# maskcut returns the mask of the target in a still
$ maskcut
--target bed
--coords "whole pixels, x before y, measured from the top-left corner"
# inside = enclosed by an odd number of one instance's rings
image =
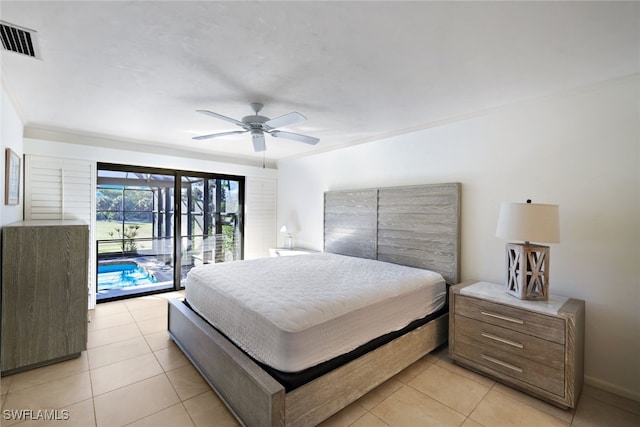
[[[169,302],[169,334],[242,424],[252,426],[315,425],[334,414],[445,342],[447,338],[448,312],[446,308],[401,328],[390,333],[379,331],[381,341],[364,337],[365,346],[343,340],[341,348],[329,350],[330,359],[314,359],[321,351],[303,351],[303,358],[292,361],[286,357],[292,347],[309,350],[314,339],[313,335],[302,340],[306,344],[290,347],[273,346],[264,351],[267,356],[252,354],[236,335],[232,341],[212,326],[205,313],[221,310],[228,305],[221,293],[204,304],[220,303],[207,309],[189,306],[189,300],[205,301],[210,292],[203,287],[194,285],[200,292],[187,293],[187,301],[173,300]],[[349,259],[366,269],[373,268],[370,263],[387,265],[391,268],[389,276],[411,276],[420,269],[434,272],[448,284],[457,284],[459,271],[460,183],[325,192],[324,199],[324,254],[266,259],[237,264],[248,269],[242,276],[242,283],[263,282],[265,274],[259,274],[260,269],[273,272],[273,263],[278,263],[276,271],[285,272],[299,263],[321,266],[330,261]],[[315,369],[316,365],[323,368],[301,382],[289,383],[277,374]],[[232,317],[230,324],[244,325],[247,313],[236,314],[223,312],[221,318]],[[264,340],[266,344],[285,341],[267,328],[256,335],[270,337]],[[209,281],[206,270],[193,269],[192,283]],[[435,285],[431,292],[442,299],[447,294]],[[257,305],[263,297],[257,294],[247,305]],[[232,293],[244,286],[229,285],[225,292]],[[313,293],[314,285],[300,294]],[[307,321],[302,318],[295,320],[294,324]],[[398,325],[406,323],[408,319],[400,319]],[[406,297],[399,305],[409,303]],[[296,329],[289,324],[288,331]],[[358,291],[360,284],[352,286]],[[269,311],[275,306],[267,304]]]

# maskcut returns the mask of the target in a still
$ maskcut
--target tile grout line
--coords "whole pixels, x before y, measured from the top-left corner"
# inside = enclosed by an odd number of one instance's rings
[[[5,402],[3,405],[3,409],[9,394],[16,395],[14,394],[33,389],[37,387],[41,387],[52,382],[62,380],[76,375],[80,375],[86,373],[90,374],[90,366],[85,370],[75,372],[71,372],[61,376],[50,379],[41,383],[37,383],[17,390],[8,390],[5,396]],[[37,368],[33,368],[33,370],[56,366],[55,362],[54,364],[49,365],[45,365]],[[63,363],[67,362],[74,361],[81,358],[82,356],[78,357],[78,358],[60,362],[56,363]],[[18,372],[11,375],[18,375],[27,372],[33,371],[31,370],[24,371]],[[87,361],[87,366],[89,366],[88,359]],[[83,351],[82,353],[87,352]]]
[[[388,426],[390,426],[390,424],[389,424],[385,421],[380,418],[376,415],[370,411],[367,410],[367,412],[383,423]]]
[[[97,414],[95,410],[95,398],[104,396],[108,394],[140,383],[148,380],[162,376],[166,377],[166,373],[162,372],[164,373],[159,374],[128,384],[122,386],[108,391],[98,395],[93,396],[94,406],[94,415],[96,419],[96,427],[97,425]],[[131,424],[138,421],[162,411],[173,405],[168,406],[157,411],[152,413],[136,419],[120,427],[122,427]],[[167,376],[167,381],[173,386]],[[176,391],[176,396],[180,399],[179,397]]]
[[[142,353],[144,354],[140,354],[128,357],[99,366],[91,368],[90,366],[90,371],[100,369],[110,366],[114,365],[114,364],[130,360],[144,355],[147,353]],[[154,353],[154,351],[150,349],[149,345],[148,344],[144,338],[142,339],[149,349],[148,353],[149,352]],[[136,338],[132,338],[131,340],[137,339],[137,336]],[[120,341],[120,342],[124,342],[125,341]],[[115,344],[120,343],[116,342]]]
[[[97,412],[96,410],[95,397],[93,386],[93,380],[91,374],[91,366],[89,361],[88,359],[89,370],[89,377],[91,389],[91,398],[93,411],[94,425],[98,427]],[[88,358],[88,354],[87,357]]]
[[[551,417],[563,423],[566,423],[566,421],[552,414],[529,404],[513,396],[511,396],[496,389],[495,392],[511,400],[526,406],[539,412],[543,414]],[[555,408],[561,409],[543,400],[531,395],[525,394],[525,395],[537,400],[537,401]],[[575,415],[575,407],[571,417],[571,421],[568,422],[568,426],[572,426],[573,418]],[[512,389],[518,391],[520,390],[514,389]],[[498,382],[495,383],[498,384]]]
[[[468,369],[458,364],[452,360],[448,361],[444,359],[439,359],[439,361],[442,361],[442,364],[435,362],[434,364],[446,370],[451,373],[455,374],[471,381],[482,386],[492,388],[498,382],[490,378],[484,376],[472,370],[468,370]],[[466,370],[474,375],[470,376],[466,376],[459,373],[454,369],[450,369],[450,365]],[[479,376],[484,380],[488,380],[492,383],[490,387],[475,378],[475,374]]]
[[[429,395],[425,393],[413,386],[409,384],[405,384],[405,385],[423,396],[424,396],[442,405],[460,415],[466,418],[468,418],[468,416],[458,411],[457,409],[453,408],[446,403],[441,401],[435,397]],[[486,395],[486,393],[481,400],[480,398],[480,402],[483,400]]]
[[[180,404],[185,411],[187,415],[191,421],[193,425],[197,427],[196,421],[194,419],[191,414],[188,410],[186,406],[184,405],[184,401],[181,401]],[[196,397],[195,395],[194,397]]]
[[[495,387],[497,383],[496,381],[493,381],[493,384],[489,387],[487,391],[470,412],[465,421],[470,420],[476,423],[484,426],[484,424],[482,424],[471,417],[471,416],[480,405],[487,397],[489,394]]]
[[[640,416],[640,412],[634,412],[633,410],[629,410],[617,404],[595,396],[591,395],[586,395],[589,397],[600,402],[605,404],[616,408],[632,415]],[[618,396],[611,393],[605,391],[605,393],[609,393],[618,398],[622,397],[621,398],[629,400],[634,403],[640,405],[640,402],[633,401],[632,399],[629,399],[622,396]],[[580,400],[585,395],[583,391],[580,396]]]
[[[129,338],[120,339],[109,343],[87,348],[87,352],[89,350],[97,349],[104,346],[113,344],[126,341],[133,338],[137,338],[135,337],[127,337]],[[116,327],[128,326],[128,324],[124,324],[126,325],[123,325],[113,326]],[[136,325],[136,329],[140,330],[137,324]],[[96,331],[97,332],[101,332],[107,329],[102,329],[104,330]],[[139,336],[143,336],[142,334]]]
[[[477,381],[471,379],[451,370],[446,369],[442,366],[438,365],[439,368],[447,370],[448,374],[454,375],[463,379],[471,381],[483,387],[487,387],[487,391],[469,413],[469,415],[465,415],[445,402],[442,401],[436,397],[430,395],[417,388],[409,383],[405,384],[407,386],[424,396],[425,396],[443,405],[453,411],[465,417],[465,419],[470,417],[471,414],[479,405],[486,397],[493,388],[497,382],[493,381],[490,387],[487,386]],[[420,375],[426,371],[426,370],[431,368],[431,366],[423,371],[422,371]],[[433,363],[432,366],[436,365],[436,363]]]

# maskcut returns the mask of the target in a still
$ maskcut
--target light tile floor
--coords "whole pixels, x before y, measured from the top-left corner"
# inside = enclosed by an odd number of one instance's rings
[[[82,427],[153,426],[235,426],[237,422],[178,348],[170,340],[167,333],[167,299],[177,294],[165,294],[97,305],[89,326],[88,349],[80,358],[1,378],[2,426],[78,426]],[[608,426],[616,427],[640,426],[640,403],[619,397],[587,385],[576,409],[571,411],[562,410],[460,367],[448,359],[447,348],[442,348],[422,359],[323,423],[322,426],[461,426],[465,427],[490,426],[568,426],[585,427]],[[42,409],[58,409],[59,419],[68,413],[68,420],[52,421],[11,419],[12,410],[32,410],[33,417]]]

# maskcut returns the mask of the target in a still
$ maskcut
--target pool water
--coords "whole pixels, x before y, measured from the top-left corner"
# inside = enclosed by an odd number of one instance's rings
[[[153,284],[159,281],[145,269],[141,266],[134,262],[122,262],[120,263],[111,263],[98,266],[98,291],[148,285]]]

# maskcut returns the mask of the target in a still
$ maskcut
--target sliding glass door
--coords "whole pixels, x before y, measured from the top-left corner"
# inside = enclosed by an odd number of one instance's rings
[[[205,175],[180,176],[181,187],[181,201],[180,232],[181,250],[180,281],[183,287],[188,272],[193,267],[204,264],[237,260],[242,258],[241,208],[241,182],[237,179],[223,178],[211,178]]]
[[[99,164],[96,193],[97,215],[97,301],[101,302],[130,296],[183,288],[188,271],[198,265],[242,259],[242,222],[244,177],[238,177],[107,164]]]
[[[98,169],[96,197],[97,283],[96,295],[97,301],[118,298],[147,293],[174,289],[173,231],[174,225],[172,202],[175,178],[171,175],[145,173],[133,171],[109,170]]]

